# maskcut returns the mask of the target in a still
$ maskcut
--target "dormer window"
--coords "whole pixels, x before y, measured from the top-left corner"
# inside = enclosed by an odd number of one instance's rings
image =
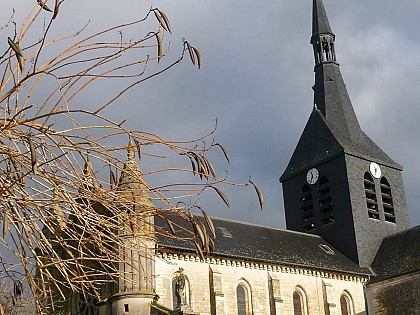
[[[382,177],[380,183],[381,194],[383,206],[384,211],[385,221],[395,223],[396,221],[392,195],[391,190],[389,183],[385,177]]]
[[[321,177],[319,184],[318,191],[319,204],[320,208],[321,220],[323,224],[326,224],[334,222],[334,216],[332,200],[329,181],[326,177]]]
[[[369,218],[376,219],[374,220],[379,220],[379,215],[377,199],[376,194],[375,185],[372,177],[367,171],[364,176],[364,184],[366,201],[368,213]]]
[[[311,190],[309,185],[305,184],[302,188],[300,198],[302,214],[303,227],[305,231],[309,231],[315,228],[315,219],[313,203],[313,198]]]

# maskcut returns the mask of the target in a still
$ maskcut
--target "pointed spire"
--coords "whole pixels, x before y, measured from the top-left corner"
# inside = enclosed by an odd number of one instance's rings
[[[66,217],[63,210],[60,205],[60,200],[59,202],[58,195],[59,195],[58,191],[60,187],[58,185],[54,185],[53,190],[52,200],[52,204],[48,211],[48,215],[46,219],[48,223],[44,224],[43,229],[42,227],[42,232],[46,238],[52,240],[56,238],[57,234],[59,234],[67,229]]]
[[[149,191],[146,185],[143,180],[139,167],[136,161],[134,160],[135,156],[135,149],[130,139],[127,148],[127,160],[124,165],[119,181],[118,185],[117,190],[123,198],[130,200],[136,204],[136,209],[138,205],[143,204],[149,206],[153,206],[153,205],[149,196]]]
[[[118,190],[120,191],[128,189],[128,187],[133,187],[139,184],[139,179],[141,175],[138,164],[134,161],[135,156],[135,152],[134,147],[130,139],[127,148],[127,160],[124,164],[124,167],[119,180],[118,186]]]
[[[322,0],[313,0],[313,15],[312,34],[312,38],[316,37],[317,35],[324,34],[329,34],[334,36],[334,34],[331,29],[326,12],[324,5]]]
[[[127,154],[128,160],[134,160],[135,154],[134,147],[130,139],[127,149]]]
[[[94,173],[93,166],[89,159],[89,153],[88,151],[86,158],[83,170],[82,186],[81,189],[93,190],[95,187]]]
[[[363,132],[360,126],[342,76],[339,65],[336,61],[335,46],[335,36],[331,30],[322,0],[313,0],[313,31],[311,41],[314,50],[315,62],[315,70],[314,101],[312,113],[287,168],[281,178],[282,182],[298,173],[307,170],[308,165],[315,165],[333,157],[343,152],[369,159],[378,161],[382,164],[398,169],[402,168],[387,155]]]
[[[119,181],[117,189],[117,193],[119,196],[117,207],[128,214],[128,223],[123,225],[122,234],[133,235],[151,236],[154,232],[153,215],[150,211],[154,209],[154,206],[149,195],[150,192],[145,182],[143,181],[141,172],[135,160],[135,152],[133,144],[130,139],[127,148],[127,160],[124,165]]]
[[[331,127],[339,132],[341,136],[349,142],[360,140],[362,132],[356,116],[340,70],[339,65],[336,61],[335,46],[335,35],[332,33],[324,5],[322,0],[313,0],[313,29],[311,41],[314,49],[315,61],[315,84],[313,88],[314,92],[314,109],[318,109],[326,119]]]
[[[313,46],[314,52],[315,62],[315,66],[326,62],[336,62],[335,45],[335,36],[332,31],[330,26],[324,6],[322,0],[313,0],[313,25],[311,41],[310,41]]]
[[[60,230],[64,230],[67,226],[66,222],[66,218],[62,208],[61,207],[58,198],[58,188],[60,187],[54,186],[53,191],[53,203],[51,209],[55,217],[55,219]]]

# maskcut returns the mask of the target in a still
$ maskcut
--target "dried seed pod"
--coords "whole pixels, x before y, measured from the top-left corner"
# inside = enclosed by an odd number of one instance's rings
[[[209,254],[210,252],[209,241],[210,239],[206,229],[204,225],[201,221],[197,219],[197,224],[199,228],[203,231],[204,237],[204,241],[202,241],[203,248],[206,254]]]
[[[215,250],[215,244],[213,240],[211,239],[210,238],[209,244],[210,252],[214,252]]]
[[[111,165],[110,168],[110,188],[113,189],[115,188],[116,184],[116,179],[115,175],[111,169]]]
[[[3,231],[2,235],[3,239],[5,239],[7,235],[9,223],[8,215],[7,214],[5,210],[3,213]]]
[[[155,36],[157,41],[157,57],[158,63],[160,62],[162,55],[163,48],[162,47],[162,42],[160,37],[156,32]]]
[[[17,56],[23,57],[23,54],[21,49],[19,45],[19,43],[15,43],[9,36],[8,38],[8,42],[9,46],[10,46]]]
[[[21,72],[24,70],[24,60],[22,51],[20,47],[19,43],[15,43],[9,36],[8,38],[8,42],[10,47],[11,47],[15,54],[18,62],[19,68]]]
[[[203,230],[199,223],[199,221],[195,218],[193,218],[192,223],[194,232],[196,236],[198,236],[203,246],[203,248],[206,242],[206,233],[205,229]]]
[[[170,32],[172,35],[171,26],[169,20],[165,13],[159,10],[158,11],[163,20],[165,25],[166,25],[166,30]]]
[[[45,11],[52,12],[53,12],[45,3],[40,0],[37,0],[37,2],[41,8],[45,10]]]
[[[190,156],[188,156],[190,160],[192,168],[193,174],[195,177],[196,169],[195,164],[193,158]]]
[[[54,11],[52,19],[55,19],[57,16],[59,12],[60,0],[55,0],[55,4]]]
[[[186,43],[187,47],[191,61],[193,64],[194,66],[195,64],[195,55],[191,45],[187,42]]]
[[[193,50],[197,58],[197,61],[198,69],[200,69],[202,64],[202,56],[200,52],[194,47],[192,47]]]
[[[201,156],[194,152],[190,151],[189,153],[193,156],[197,164],[197,172],[199,173],[200,177],[201,180],[204,174],[204,177],[208,178],[208,172],[206,168],[203,164],[204,163],[202,160]]]
[[[213,145],[215,146],[219,146],[223,153],[225,157],[228,162],[229,163],[230,163],[230,159],[227,149],[222,146],[221,144],[217,143]]]
[[[169,20],[165,14],[161,11],[157,9],[154,9],[153,11],[155,16],[159,23],[162,27],[163,29],[172,33],[171,28],[171,24],[170,26]]]
[[[221,198],[226,205],[230,208],[230,205],[228,200],[224,193],[219,189],[217,187],[211,186],[205,186],[206,188],[209,187],[215,190]]]
[[[264,204],[264,199],[262,194],[258,187],[250,180],[249,183],[251,183],[253,186],[257,194],[259,201],[259,203],[262,211]]]
[[[216,177],[215,169],[214,168],[208,159],[203,156],[202,155],[202,159],[204,163],[209,174],[210,174],[214,177]]]
[[[216,238],[216,231],[213,223],[211,219],[208,215],[204,210],[200,208],[201,212],[202,212],[203,216],[204,217],[209,228],[212,233],[214,238]]]
[[[141,144],[138,140],[134,139],[134,140],[138,153],[139,160],[141,160],[142,155]]]
[[[168,30],[164,21],[160,14],[159,10],[155,9],[156,10],[153,10],[155,16],[160,25],[161,25],[167,32]]]
[[[31,138],[28,138],[29,145],[30,149],[31,159],[31,164],[32,170],[35,176],[37,173],[38,167],[37,162],[37,158],[35,149]]]
[[[18,55],[16,55],[20,71],[23,72],[24,68],[24,58]]]
[[[193,241],[194,245],[195,245],[196,251],[199,256],[201,260],[205,260],[204,254],[203,254],[202,250],[199,245],[196,241]]]

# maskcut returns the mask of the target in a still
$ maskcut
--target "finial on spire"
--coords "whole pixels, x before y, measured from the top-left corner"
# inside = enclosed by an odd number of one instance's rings
[[[90,161],[89,156],[89,152],[88,150],[86,157],[84,166],[83,170],[82,187],[85,189],[91,190],[95,188],[94,172],[92,163]]]
[[[133,146],[132,142],[130,138],[127,148],[127,154],[128,160],[133,160],[135,156],[135,152],[134,145]]]
[[[313,14],[312,33],[312,37],[313,37],[320,34],[329,34],[334,36],[334,34],[331,29],[326,12],[324,5],[322,0],[313,0]]]

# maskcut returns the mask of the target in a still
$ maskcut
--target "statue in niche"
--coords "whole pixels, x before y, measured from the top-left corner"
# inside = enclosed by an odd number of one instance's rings
[[[186,292],[186,277],[184,273],[184,269],[180,267],[178,271],[176,272],[180,274],[176,277],[175,288],[177,300],[177,307],[181,307],[187,305]]]

